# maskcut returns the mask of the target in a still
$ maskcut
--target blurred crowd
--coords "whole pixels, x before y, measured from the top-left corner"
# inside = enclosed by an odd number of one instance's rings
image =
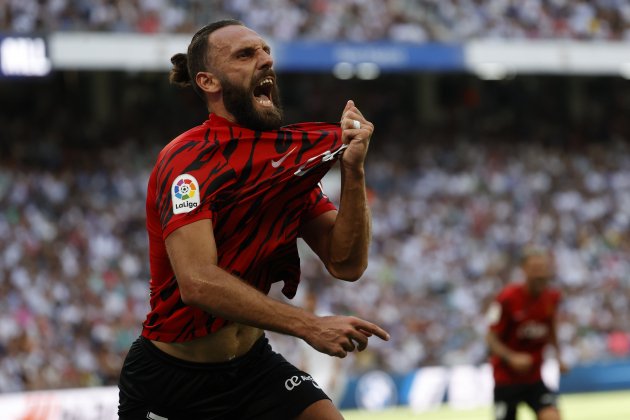
[[[320,77],[317,83],[295,76],[284,79],[289,122],[321,116],[332,122],[350,93],[377,126],[367,165],[368,183],[373,221],[373,240],[368,271],[357,283],[335,282],[303,245],[303,280],[295,304],[303,305],[307,290],[316,296],[316,312],[358,315],[385,327],[393,338],[387,343],[373,338],[368,349],[342,364],[350,375],[377,368],[400,373],[424,366],[486,362],[484,311],[501,286],[519,279],[518,258],[523,246],[533,244],[549,248],[556,257],[557,275],[552,284],[563,291],[559,336],[569,365],[630,357],[630,134],[628,85],[598,81],[582,83],[588,98],[580,141],[565,132],[569,122],[554,101],[540,101],[542,90],[561,102],[563,95],[552,95],[560,80],[533,79],[501,85],[488,84],[472,95],[464,77],[433,81],[440,89],[433,105],[446,120],[431,131],[407,104],[412,76],[354,85]],[[115,80],[122,92],[134,91],[127,102],[115,103],[103,124],[85,115],[84,82],[60,75],[43,89],[41,84],[3,87],[0,158],[0,392],[116,384],[121,364],[131,342],[137,337],[148,308],[148,265],[144,210],[147,178],[158,150],[176,133],[189,127],[189,121],[170,122],[166,115],[197,119],[201,104],[190,91],[191,104],[145,79]],[[295,339],[272,334],[272,343],[290,358],[299,357]],[[337,201],[335,171],[324,182],[324,189]],[[281,297],[275,285],[272,294]]]
[[[146,279],[150,277],[146,265],[147,245],[143,199],[149,167],[147,163],[140,166],[126,165],[120,156],[134,151],[119,149],[111,152],[103,151],[99,157],[99,168],[67,169],[59,172],[6,166],[0,167],[0,283],[0,392],[34,389],[116,384],[123,357],[132,341],[138,336],[140,323],[146,313],[148,295]]]
[[[518,253],[522,246],[532,243],[548,246],[556,256],[558,273],[553,285],[564,292],[559,335],[568,363],[584,363],[630,355],[630,146],[624,142],[568,154],[534,145],[492,147],[461,142],[451,151],[435,146],[411,150],[419,165],[402,168],[390,160],[372,159],[369,170],[373,221],[373,243],[368,271],[358,283],[334,282],[318,261],[304,251],[302,288],[317,294],[319,312],[356,315],[376,322],[391,332],[391,342],[372,340],[369,349],[354,359],[353,372],[376,368],[402,373],[426,365],[484,362],[486,356],[484,312],[499,287],[518,278]],[[149,162],[131,164],[118,156],[143,156],[131,144],[102,152],[100,168],[54,171],[2,166],[0,173],[0,292],[0,391],[115,384],[123,357],[138,333],[148,307],[147,243],[144,225],[144,199]],[[273,335],[275,346],[291,355],[296,340]]]
[[[630,38],[630,0],[355,0],[81,0],[1,0],[0,5],[0,32],[100,31],[152,33],[191,33],[210,21],[226,18],[238,18],[262,34],[280,40],[304,39],[365,41],[386,40],[413,42],[462,42],[475,39],[504,38],[607,40],[626,40]]]

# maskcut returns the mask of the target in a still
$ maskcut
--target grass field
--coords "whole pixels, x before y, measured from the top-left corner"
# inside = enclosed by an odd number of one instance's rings
[[[630,420],[630,391],[613,392],[580,394],[568,394],[560,396],[560,408],[563,420]],[[425,420],[492,420],[491,407],[481,409],[456,411],[445,407],[434,411],[422,413],[413,413],[409,408],[399,408],[375,412],[371,412],[356,410],[344,410],[343,414],[346,420],[400,420],[404,419]],[[535,420],[535,416],[531,412],[527,406],[522,405],[519,409],[518,420]]]

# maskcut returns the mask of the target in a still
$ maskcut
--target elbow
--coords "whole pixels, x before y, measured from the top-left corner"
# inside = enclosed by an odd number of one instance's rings
[[[186,288],[181,288],[180,286],[180,297],[183,303],[188,306],[196,306],[196,305],[199,300],[195,292]]]
[[[490,331],[486,334],[485,341],[486,345],[491,354],[497,354],[497,346],[498,340],[494,332]]]
[[[201,287],[198,286],[197,283],[189,279],[178,279],[180,297],[183,303],[187,305],[196,307],[200,306],[203,301],[203,293]]]
[[[365,272],[367,268],[367,261],[357,264],[332,264],[328,266],[328,270],[331,275],[337,279],[349,282],[354,282],[361,278]]]

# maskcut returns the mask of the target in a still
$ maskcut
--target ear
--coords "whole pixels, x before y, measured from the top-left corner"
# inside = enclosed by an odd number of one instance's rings
[[[213,73],[207,72],[198,72],[196,75],[195,80],[200,89],[207,93],[211,94],[218,93],[221,89],[221,84],[219,80]]]

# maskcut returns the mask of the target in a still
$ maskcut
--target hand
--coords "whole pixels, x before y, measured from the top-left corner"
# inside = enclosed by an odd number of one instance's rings
[[[315,323],[309,331],[307,336],[303,337],[306,342],[314,348],[319,351],[326,354],[343,358],[350,352],[355,350],[362,351],[368,346],[368,338],[374,335],[386,341],[389,341],[389,334],[378,326],[374,324],[356,317],[348,316],[326,316],[324,317],[317,317]]]
[[[341,119],[342,141],[349,147],[343,152],[342,163],[347,169],[362,169],[367,152],[371,136],[373,132],[374,128],[373,124],[365,119],[352,100],[349,100],[346,105],[342,113]],[[360,128],[355,128],[355,121],[358,121]]]
[[[532,356],[526,353],[521,353],[517,352],[510,355],[507,359],[507,361],[512,368],[516,371],[520,373],[524,373],[530,370],[533,364],[533,360]]]
[[[558,360],[559,370],[560,374],[564,374],[569,372],[570,369],[567,364],[565,364],[562,360]]]

